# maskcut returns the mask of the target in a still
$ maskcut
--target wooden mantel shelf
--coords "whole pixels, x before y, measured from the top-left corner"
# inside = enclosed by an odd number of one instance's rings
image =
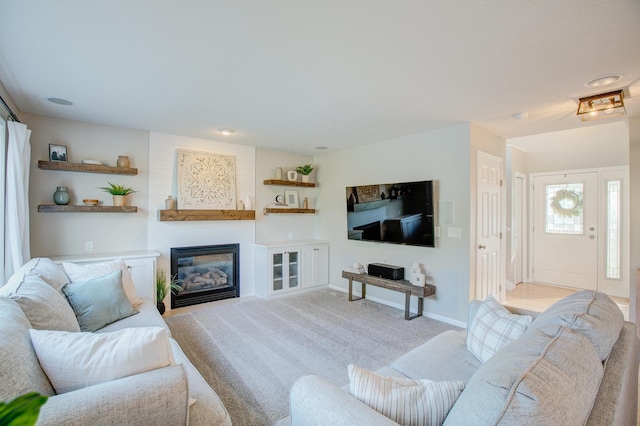
[[[67,212],[80,213],[136,213],[139,209],[135,206],[96,206],[74,205],[38,205],[38,212],[47,213],[63,213]]]
[[[60,162],[42,161],[38,161],[38,168],[45,170],[70,171],[77,172],[111,174],[132,175],[137,175],[137,168],[111,167],[113,166],[87,164]]]
[[[314,209],[310,209],[290,208],[264,208],[263,212],[264,214],[273,213],[308,213],[312,214],[316,212],[316,210]]]
[[[225,220],[255,220],[255,210],[185,210],[187,209],[179,210],[158,210],[158,221],[202,221]]]
[[[304,182],[294,181],[280,180],[270,179],[268,180],[264,180],[263,183],[265,185],[274,185],[291,186],[304,187],[308,187],[312,188],[317,186],[314,182]]]

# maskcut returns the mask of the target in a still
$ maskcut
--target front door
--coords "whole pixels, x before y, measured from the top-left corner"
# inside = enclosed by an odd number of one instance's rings
[[[533,246],[534,250],[533,269],[533,280],[537,282],[588,290],[597,290],[598,241],[597,192],[598,172],[586,172],[536,176],[533,181],[534,211]]]

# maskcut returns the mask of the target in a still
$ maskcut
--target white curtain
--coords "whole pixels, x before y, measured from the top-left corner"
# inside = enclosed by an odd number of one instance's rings
[[[24,123],[8,122],[8,131],[9,137],[7,151],[6,180],[5,223],[5,237],[4,282],[19,268],[30,259],[29,230],[29,207],[28,203],[29,177],[31,148],[29,142],[31,132]]]

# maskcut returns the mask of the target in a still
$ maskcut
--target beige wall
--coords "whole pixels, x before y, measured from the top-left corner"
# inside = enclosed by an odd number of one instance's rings
[[[316,215],[315,237],[330,241],[330,285],[345,291],[348,282],[341,277],[341,270],[355,262],[365,263],[381,262],[409,268],[413,262],[422,263],[436,288],[436,296],[425,299],[425,315],[465,323],[469,298],[470,264],[469,260],[470,224],[469,204],[470,196],[470,127],[467,123],[430,132],[385,141],[351,149],[315,156],[314,162],[318,167],[317,179],[320,184],[316,202],[320,213]],[[345,189],[349,186],[409,181],[437,180],[439,194],[438,200],[453,202],[455,223],[449,226],[461,228],[462,238],[449,238],[446,233],[449,225],[440,227],[442,237],[436,238],[436,248],[431,248],[348,240]],[[367,297],[400,307],[404,305],[404,295],[375,287],[367,288]]]
[[[46,256],[84,254],[86,241],[93,241],[93,252],[100,253],[128,250],[147,250],[148,160],[148,132],[48,117],[23,113],[20,118],[31,130],[31,165],[29,198],[31,249],[31,257]],[[138,213],[37,213],[37,206],[41,204],[53,204],[52,196],[58,186],[68,186],[72,197],[71,204],[81,204],[83,198],[97,198],[106,205],[112,205],[112,196],[96,188],[106,186],[107,182],[130,186],[138,192],[128,197],[128,204],[138,206]],[[48,160],[48,147],[51,143],[67,146],[68,160],[77,163],[84,159],[93,159],[115,166],[118,155],[129,155],[132,167],[139,169],[136,176],[97,174],[42,170],[37,167],[38,160]]]
[[[274,203],[277,195],[283,195],[285,190],[294,190],[298,192],[300,206],[302,206],[304,197],[308,197],[309,208],[315,207],[317,193],[323,189],[320,182],[317,188],[291,187],[264,185],[262,181],[275,178],[275,167],[283,167],[283,176],[289,170],[295,170],[297,166],[302,166],[306,164],[313,164],[313,157],[299,154],[258,148],[256,154],[256,187],[255,200],[258,207],[256,211],[256,242],[260,243],[272,241],[284,241],[290,239],[300,240],[313,238],[314,232],[315,215],[309,214],[263,214],[263,206]],[[315,182],[319,172],[316,166],[310,177],[310,181]]]
[[[614,122],[557,132],[508,139],[507,143],[527,152],[526,164],[528,173],[608,167],[627,165],[629,160],[628,155],[628,146],[629,136],[628,125],[624,122]]]

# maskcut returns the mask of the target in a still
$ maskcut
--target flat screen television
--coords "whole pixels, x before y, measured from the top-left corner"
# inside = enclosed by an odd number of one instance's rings
[[[347,226],[348,239],[431,247],[435,247],[434,230],[434,206],[433,181],[380,184],[346,187]]]

